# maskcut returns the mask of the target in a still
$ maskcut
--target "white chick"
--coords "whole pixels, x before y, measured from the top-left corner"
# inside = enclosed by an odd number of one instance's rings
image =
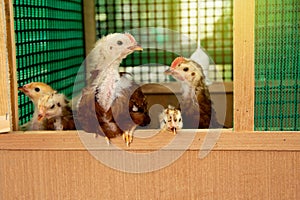
[[[145,126],[150,123],[150,118],[148,114],[146,98],[137,84],[125,76],[120,76],[119,71],[120,64],[125,57],[135,51],[142,50],[132,35],[128,33],[113,33],[102,38],[96,43],[95,47],[92,51],[87,62],[88,68],[92,68],[88,86],[83,89],[81,98],[78,103],[77,116],[78,121],[82,129],[89,132],[104,136],[109,144],[109,139],[117,136],[122,135],[125,142],[128,146],[132,142],[133,132],[138,125]]]

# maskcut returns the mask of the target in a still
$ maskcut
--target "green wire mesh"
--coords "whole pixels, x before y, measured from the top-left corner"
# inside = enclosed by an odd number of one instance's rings
[[[299,22],[300,0],[256,0],[255,37],[255,125],[255,129],[264,131],[273,130],[278,131],[283,130],[300,131],[300,57],[299,49],[300,45]]]
[[[198,0],[158,0],[154,1],[146,0],[96,0],[96,25],[97,35],[99,38],[109,33],[118,32],[122,32],[134,29],[149,27],[164,28],[185,35],[193,41],[195,45],[190,45],[188,49],[184,46],[184,41],[167,31],[162,29],[152,29],[137,39],[138,41],[153,40],[150,38],[155,37],[155,42],[159,46],[163,46],[165,41],[170,41],[178,51],[183,52],[183,56],[189,56],[195,51],[198,37],[197,31],[198,21],[198,14],[201,15],[199,23],[201,32],[201,46],[205,49],[215,62],[219,73],[211,72],[210,80],[217,80],[232,81],[233,59],[233,0],[201,0],[198,6]],[[169,65],[178,54],[160,49],[150,49],[144,48],[143,52],[130,55],[122,64],[127,72],[130,68],[130,72],[139,77],[137,80],[143,82],[158,82],[167,81],[168,78],[161,73],[165,68],[160,65]],[[146,66],[138,67],[149,63],[153,63],[149,70]],[[197,7],[200,7],[200,12],[198,13]]]
[[[80,66],[84,59],[84,36],[83,25],[82,0],[62,1],[64,0],[14,0],[14,7],[15,38],[16,46],[17,74],[19,86],[32,82],[43,82],[48,84],[61,93],[64,93],[67,97],[71,98],[73,90],[74,79]],[[33,112],[33,105],[27,97],[19,91],[18,101],[19,109],[19,117],[20,125],[29,121]],[[84,82],[75,84],[79,87],[83,86]]]

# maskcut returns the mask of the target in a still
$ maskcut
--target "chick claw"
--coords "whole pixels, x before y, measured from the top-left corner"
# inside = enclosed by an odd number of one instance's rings
[[[107,137],[105,137],[106,142],[109,147],[110,145],[110,139]]]
[[[128,148],[133,139],[133,136],[131,132],[129,131],[125,131],[122,136],[124,141],[125,141],[126,145],[127,145]]]

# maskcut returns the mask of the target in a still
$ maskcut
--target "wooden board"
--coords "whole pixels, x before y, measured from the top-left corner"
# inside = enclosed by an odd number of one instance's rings
[[[112,150],[105,142],[103,137],[94,138],[94,134],[82,132],[80,134],[76,131],[33,131],[31,132],[13,132],[9,134],[0,134],[0,150],[86,150],[86,148],[83,144],[83,141],[88,141],[92,148],[98,150]],[[243,150],[252,151],[300,151],[300,132],[245,132],[239,133],[229,130],[223,129],[212,150],[214,151],[219,150],[234,150],[239,151]],[[207,135],[207,130],[183,130],[178,133],[174,142],[175,136],[171,133],[152,129],[154,130],[139,130],[135,131],[135,137],[133,142],[130,147],[126,147],[121,137],[118,137],[112,140],[112,144],[118,145],[121,149],[130,150],[156,150],[173,141],[174,145],[166,149],[179,150],[186,149],[198,151],[205,140]],[[182,147],[182,142],[190,139],[191,134],[193,138],[188,148]],[[87,138],[81,139],[82,136]]]
[[[254,90],[255,86],[254,67],[254,32],[255,0],[250,0],[246,1],[236,0],[233,7],[234,9],[234,17],[233,21],[234,25],[234,69],[234,129],[237,131],[250,131],[254,130]]]
[[[188,151],[175,162],[157,171],[138,174],[126,173],[109,168],[94,158],[86,151],[47,151],[43,150],[37,151],[6,151],[0,150],[0,188],[0,199],[108,199],[227,199],[250,199],[263,200],[267,199],[278,200],[282,199],[295,200],[300,199],[300,190],[299,186],[300,174],[300,152],[249,151],[214,151],[203,159],[199,159],[197,151]]]

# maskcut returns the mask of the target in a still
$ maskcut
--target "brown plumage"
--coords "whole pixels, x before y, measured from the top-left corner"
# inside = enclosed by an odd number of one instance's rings
[[[108,111],[105,111],[103,107],[98,103],[95,97],[98,93],[93,93],[93,90],[90,88],[85,88],[83,91],[81,100],[78,106],[78,110],[77,112],[80,119],[80,125],[85,131],[89,132],[93,132],[106,137],[111,138],[118,136],[123,134],[124,130],[129,130],[137,125],[144,126],[150,123],[150,118],[148,114],[147,107],[147,103],[146,98],[137,84],[132,83],[131,87],[122,90],[120,96],[114,100],[111,106]],[[87,119],[89,120],[82,120]]]
[[[101,39],[96,44],[89,57],[89,65],[93,67],[90,69],[91,75],[89,81],[89,85],[83,89],[82,94],[77,107],[77,120],[80,128],[88,132],[95,133],[99,135],[105,136],[108,140],[119,135],[122,135],[127,145],[128,145],[132,142],[133,132],[137,126],[144,126],[150,123],[150,118],[147,109],[147,102],[145,97],[138,85],[124,74],[123,76],[120,76],[119,71],[119,66],[123,58],[124,58],[135,50],[141,50],[141,48],[136,42],[133,36],[127,33],[124,34],[116,33],[115,34],[111,34]]]
[[[224,127],[217,122],[215,110],[213,109],[209,91],[207,86],[205,82],[205,76],[201,66],[193,60],[182,57],[178,57],[171,64],[170,68],[165,71],[165,74],[174,76],[173,77],[181,83],[182,97],[180,104],[184,123],[184,128],[219,128]]]
[[[73,114],[71,108],[68,104],[69,102],[65,96],[66,95],[55,93],[51,93],[53,94],[47,94],[40,98],[38,102],[38,121],[43,121],[43,125],[45,128],[45,130],[75,130],[75,124],[73,118]],[[48,120],[43,120],[46,119]]]

